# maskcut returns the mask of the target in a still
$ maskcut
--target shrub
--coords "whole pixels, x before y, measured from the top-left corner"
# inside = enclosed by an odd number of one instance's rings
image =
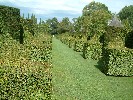
[[[102,56],[102,44],[98,42],[97,43],[87,42],[88,43],[84,43],[83,53],[83,57],[86,59],[91,59],[89,58],[96,60],[100,59]]]
[[[6,33],[10,33],[13,38],[19,39],[19,35],[20,23],[20,9],[6,6],[0,6],[0,27],[1,33],[6,34]]]
[[[83,48],[85,41],[81,39],[82,40],[75,40],[74,50],[78,52],[82,52],[83,50]]]
[[[51,75],[50,71],[51,65],[51,41],[51,37],[44,35],[41,34],[33,38],[32,36],[26,40],[25,40],[23,45],[21,45],[10,37],[5,40],[4,38],[0,43],[0,48],[1,46],[0,53],[0,85],[0,98],[3,100],[16,100],[20,99],[29,100],[33,100],[40,99],[47,100],[51,99],[52,84],[51,83]],[[32,53],[32,51],[34,51],[36,55],[31,55]],[[43,51],[45,48],[49,48],[44,51]],[[45,58],[41,58],[42,56]]]
[[[122,49],[110,48],[106,48],[104,49],[103,58],[103,64],[104,72],[109,75],[120,76],[133,76],[133,51],[132,49],[120,48]]]

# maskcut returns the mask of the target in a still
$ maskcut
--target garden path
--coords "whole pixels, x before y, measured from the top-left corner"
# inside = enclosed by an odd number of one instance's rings
[[[132,93],[133,87],[133,78],[131,77],[117,77],[107,76],[100,71],[97,67],[98,66],[97,61],[93,60],[84,59],[81,53],[78,53],[74,51],[66,45],[61,43],[61,42],[54,37],[53,38],[53,48],[52,53],[53,57],[52,64],[53,62],[52,74],[53,78],[52,82],[53,86],[53,97],[52,95],[53,100],[133,100],[133,91]]]

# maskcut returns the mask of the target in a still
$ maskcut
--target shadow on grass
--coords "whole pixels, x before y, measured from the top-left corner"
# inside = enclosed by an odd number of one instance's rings
[[[83,53],[79,55],[82,56],[84,58],[83,54]]]
[[[103,62],[102,58],[98,60],[97,65],[93,65],[98,69],[104,74],[105,74],[105,72]]]
[[[105,73],[105,68],[103,64],[103,59],[101,57],[97,62],[96,66],[95,64],[94,66],[98,69],[105,75],[108,75],[106,74]],[[81,55],[85,60],[86,58],[85,59],[83,53],[81,52],[79,52],[80,57]],[[88,60],[89,60],[89,59],[88,58]]]

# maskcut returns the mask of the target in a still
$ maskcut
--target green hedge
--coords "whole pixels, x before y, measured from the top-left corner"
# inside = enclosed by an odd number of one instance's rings
[[[10,33],[13,38],[17,38],[18,40],[19,36],[20,22],[20,9],[6,6],[2,6],[1,4],[0,9],[0,31],[1,29],[0,33],[7,34],[5,33]]]
[[[33,19],[27,19],[21,18],[20,21],[22,25],[24,30],[30,32],[34,37],[35,33],[39,32],[38,31],[38,28],[36,23],[35,25]]]
[[[78,52],[82,52],[83,50],[83,48],[85,41],[84,39],[77,39],[71,36],[58,36],[57,38],[63,43],[69,46],[69,48],[73,48],[74,50]]]
[[[37,62],[32,62],[27,60],[21,60],[21,62],[17,61],[19,62],[8,63],[8,65],[6,64],[1,63],[0,68],[0,84],[1,82],[0,91],[0,96],[1,100],[21,100],[19,99],[28,100],[35,100],[37,99],[48,100],[52,97],[50,97],[51,91],[51,77],[50,73],[46,71],[46,69],[48,66],[43,63]],[[7,63],[6,61],[5,63]]]
[[[50,100],[51,98],[52,85],[51,80],[52,79],[50,70],[51,66],[51,45],[51,37],[49,36],[43,35],[39,35],[35,37],[33,37],[31,36],[25,40],[23,45],[21,45],[10,37],[6,39],[6,40],[0,37],[0,38],[2,41],[0,43],[0,68],[0,98],[3,100],[21,100],[19,99],[26,100]],[[31,55],[34,50],[35,55]],[[44,51],[42,50],[47,49]],[[45,58],[40,58],[43,57]]]
[[[83,47],[85,42],[84,40],[75,40],[74,50],[78,52],[82,52],[83,51]]]
[[[69,41],[69,48],[70,48],[74,49],[75,43],[75,39],[74,38],[70,38]]]
[[[28,47],[30,50],[30,58],[29,56],[30,60],[35,61],[46,62],[51,63],[52,61],[52,38],[51,37],[45,40],[45,37],[41,36],[42,37],[38,36],[41,38],[39,39],[44,41],[40,41],[37,39],[38,40],[34,40],[30,43],[32,44]]]
[[[102,56],[102,44],[97,42],[98,43],[86,42],[88,43],[84,43],[83,52],[83,57],[86,59],[92,59],[97,60],[101,58]]]
[[[104,35],[104,46],[109,46],[107,45],[111,46],[109,45],[114,46],[116,45],[117,47],[119,44],[119,47],[124,47],[125,43],[125,37],[126,31],[124,31],[124,28],[117,27],[117,28],[110,26],[111,27],[107,27],[107,30]]]
[[[131,49],[124,49],[126,48],[120,49],[110,48],[106,48],[105,50],[104,48],[103,59],[104,72],[109,75],[120,76],[133,76],[133,50]]]
[[[61,42],[69,46],[69,44],[70,38],[68,37],[61,37],[59,38]]]

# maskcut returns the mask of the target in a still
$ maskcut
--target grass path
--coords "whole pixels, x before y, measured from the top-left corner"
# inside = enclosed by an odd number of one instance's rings
[[[55,38],[53,38],[53,66],[52,71],[53,81],[53,100],[133,100],[133,77],[115,77],[107,76],[102,73],[96,68],[97,64],[97,61],[91,60],[87,60],[83,58],[82,57],[80,54],[67,47],[66,45],[61,43],[60,41]]]

